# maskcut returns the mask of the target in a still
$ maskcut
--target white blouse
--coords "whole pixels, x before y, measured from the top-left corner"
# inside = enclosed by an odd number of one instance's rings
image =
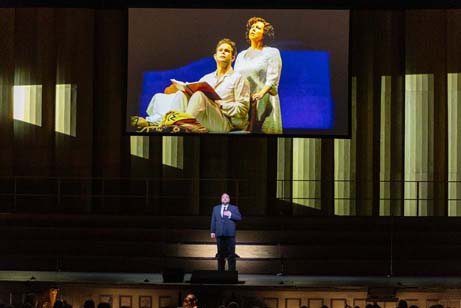
[[[251,94],[253,94],[259,91],[265,86],[270,86],[272,89],[277,90],[280,80],[282,65],[282,61],[280,53],[278,49],[271,47],[265,47],[261,50],[257,50],[250,47],[238,54],[235,64],[234,69],[247,79],[249,81]],[[278,94],[273,96],[271,94],[270,99],[273,109],[272,113],[269,116],[264,123],[262,129],[266,133],[282,134],[282,123],[279,96]]]
[[[262,89],[265,85],[272,87],[278,87],[282,66],[282,62],[279,50],[271,47],[263,47],[262,51],[250,48],[239,53],[235,63],[235,70],[247,78],[250,83],[250,88],[252,93],[255,93]]]

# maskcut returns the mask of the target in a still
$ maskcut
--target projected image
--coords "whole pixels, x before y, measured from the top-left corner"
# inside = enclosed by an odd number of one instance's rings
[[[347,89],[348,27],[349,16],[347,11],[322,11],[230,10],[144,9],[129,9],[129,35],[127,127],[129,131],[148,134],[256,134],[279,135],[348,135],[348,93]],[[319,28],[325,30],[319,37]]]

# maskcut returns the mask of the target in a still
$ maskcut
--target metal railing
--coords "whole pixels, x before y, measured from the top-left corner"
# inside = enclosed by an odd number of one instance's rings
[[[238,204],[260,202],[260,196],[256,193],[263,184],[242,179],[186,178],[152,178],[54,177],[38,177],[17,176],[13,177],[0,177],[0,211],[23,212],[80,212],[84,213],[115,212],[151,213],[161,215],[169,215],[169,209],[180,209],[198,215],[201,207],[216,204],[219,200],[220,193],[225,191],[230,193],[234,202]],[[369,181],[363,182],[348,180],[336,180],[332,183],[318,180],[279,180],[273,181],[275,196],[266,196],[267,200],[280,200],[288,204],[299,204],[307,206],[310,202],[318,205],[322,198],[320,191],[321,185],[334,185],[334,202],[348,202],[352,204],[361,201],[397,202],[401,204],[412,203],[413,216],[424,214],[423,208],[430,202],[461,203],[461,181],[438,182],[434,181],[380,181],[379,197],[373,196],[371,187],[375,184]],[[445,189],[447,197],[444,201],[433,196],[436,189]],[[358,186],[362,187],[361,194],[356,193]],[[363,193],[364,186],[371,188]]]
[[[192,205],[198,207],[200,201],[208,201],[214,204],[218,201],[221,192],[230,191],[236,202],[246,198],[240,192],[241,187],[246,185],[247,180],[229,179],[196,179],[184,178],[180,179],[166,178],[123,178],[81,177],[77,178],[67,177],[37,177],[18,176],[14,177],[0,177],[0,211],[26,212],[44,211],[85,212],[89,213],[94,212],[117,211],[117,208],[134,206],[138,213],[155,211],[156,207],[158,214],[162,214],[163,205],[182,204]]]

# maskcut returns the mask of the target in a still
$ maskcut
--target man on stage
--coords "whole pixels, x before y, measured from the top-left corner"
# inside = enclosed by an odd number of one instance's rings
[[[236,221],[240,221],[242,218],[237,206],[230,204],[230,198],[227,193],[223,193],[221,197],[221,204],[214,206],[211,219],[211,238],[216,238],[217,246],[218,271],[225,271],[225,260],[227,257],[228,267],[228,271],[236,271],[235,239],[236,227]]]

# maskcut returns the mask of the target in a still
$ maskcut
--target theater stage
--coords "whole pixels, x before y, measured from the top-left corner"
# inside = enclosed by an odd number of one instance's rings
[[[263,287],[284,289],[289,288],[328,289],[366,289],[372,287],[386,287],[400,289],[408,288],[425,290],[434,288],[453,289],[461,288],[461,277],[433,277],[427,276],[415,277],[375,276],[320,276],[266,275],[238,274],[238,283],[230,284],[234,287],[245,288]],[[136,286],[166,287],[170,286],[175,288],[196,285],[197,283],[190,283],[192,273],[185,273],[183,282],[164,282],[162,273],[111,273],[89,272],[60,272],[38,271],[0,271],[0,283],[26,283],[37,282],[63,285],[70,284],[89,284],[137,287]],[[198,283],[212,285],[220,285],[220,283]]]

